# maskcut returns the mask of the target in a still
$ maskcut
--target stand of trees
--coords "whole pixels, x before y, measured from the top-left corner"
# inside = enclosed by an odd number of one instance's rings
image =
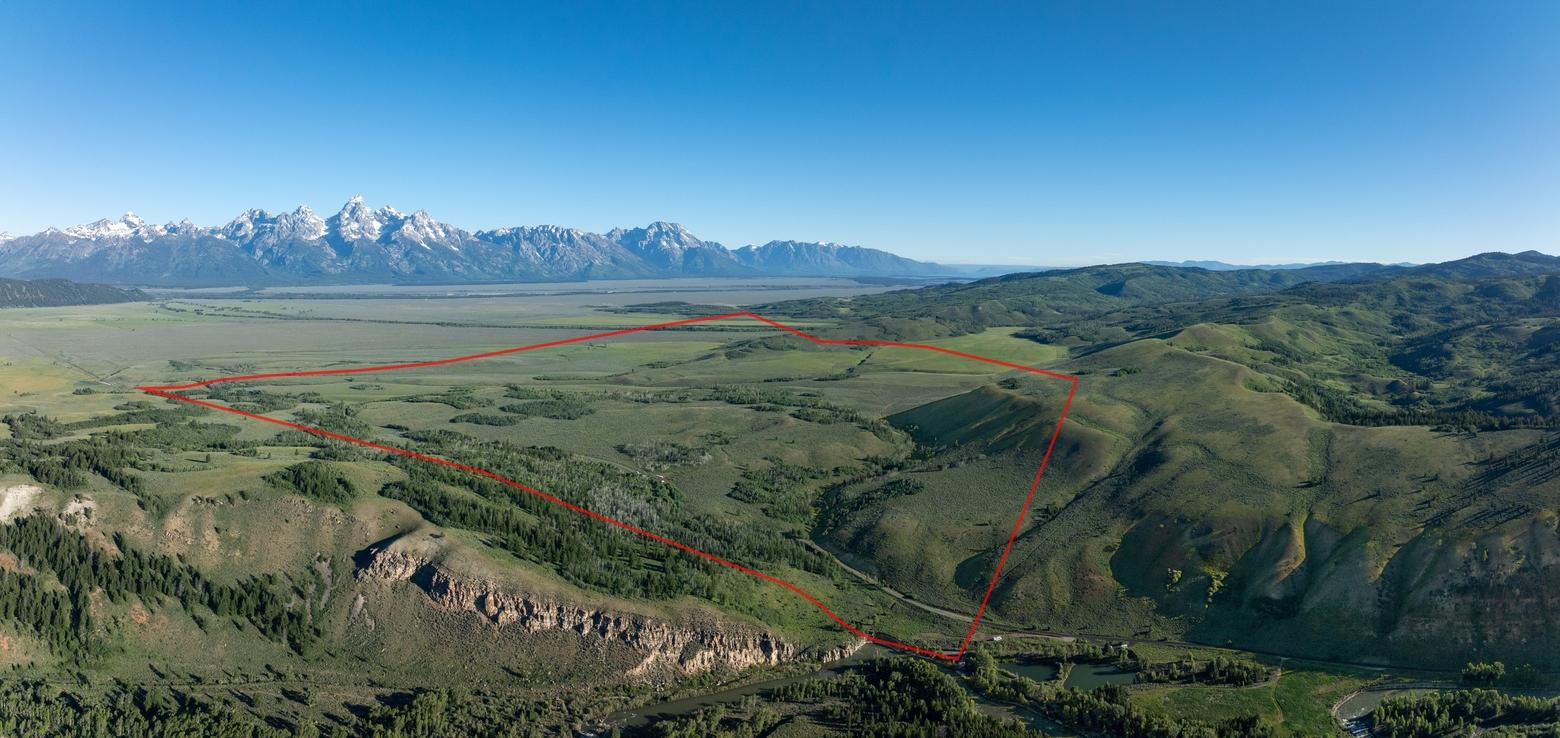
[[[554,419],[569,420],[577,419],[593,413],[594,409],[583,399],[571,397],[537,400],[503,405],[498,409],[519,417],[542,417]]]
[[[21,441],[34,440],[44,440],[58,437],[65,432],[65,427],[53,419],[34,412],[28,412],[19,414],[7,415],[0,419],[9,427],[12,439]]]
[[[358,411],[356,407],[342,402],[333,402],[322,408],[306,408],[296,411],[295,417],[299,423],[316,427],[339,434],[360,438],[370,438],[375,430],[368,424],[357,418]],[[324,441],[321,437],[311,434],[299,433],[309,441],[299,445],[318,445]]]
[[[1492,662],[1468,662],[1460,672],[1461,679],[1465,682],[1476,683],[1493,683],[1502,680],[1506,675],[1506,668],[1504,663],[1497,661]]]
[[[132,471],[155,468],[149,448],[170,451],[205,451],[254,452],[255,442],[237,440],[238,426],[190,421],[191,412],[175,408],[163,408],[141,401],[119,405],[120,413],[66,425],[34,413],[8,415],[0,419],[10,427],[12,438],[0,441],[0,468],[15,468],[28,474],[40,483],[63,489],[78,489],[87,485],[90,475],[96,475],[135,495],[141,507],[156,516],[164,512],[162,500],[147,490],[141,477]],[[116,424],[156,422],[156,427],[141,430],[100,432],[78,439],[62,438],[70,431]]]
[[[0,685],[0,736],[48,736],[55,738],[347,738],[540,738],[544,735],[558,735],[555,727],[578,719],[568,705],[540,703],[496,695],[434,690],[417,691],[395,705],[377,705],[359,716],[340,718],[324,727],[308,719],[299,721],[273,716],[263,721],[232,705],[227,698],[218,699],[164,688],[117,686],[100,695],[71,692],[37,680]]]
[[[640,442],[616,445],[616,451],[632,459],[643,468],[652,471],[663,471],[678,467],[698,466],[710,461],[713,457],[704,447],[687,445],[660,439],[652,439]]]
[[[1051,688],[1036,705],[1041,711],[1058,722],[1085,731],[1124,738],[1270,738],[1275,735],[1273,729],[1254,715],[1231,719],[1210,725],[1186,717],[1147,714],[1129,704],[1123,687],[1108,685],[1091,691]]]
[[[1444,426],[1461,429],[1502,430],[1517,428],[1554,428],[1558,422],[1552,417],[1539,415],[1514,416],[1467,408],[1445,408],[1424,406],[1377,409],[1360,402],[1354,394],[1332,388],[1318,382],[1292,381],[1286,387],[1286,392],[1299,401],[1314,408],[1328,421],[1361,426]]]
[[[477,396],[471,387],[452,387],[441,393],[418,395],[405,398],[406,402],[422,402],[442,404],[457,410],[468,410],[490,406],[494,403],[489,399]]]
[[[47,517],[33,514],[0,527],[0,548],[14,553],[24,566],[52,572],[65,591],[57,597],[48,597],[37,578],[12,573],[0,579],[0,592],[16,594],[11,617],[31,629],[58,653],[86,657],[103,647],[93,633],[86,599],[97,590],[112,601],[122,602],[132,595],[150,604],[174,598],[188,611],[198,604],[220,617],[236,617],[247,621],[269,639],[285,642],[301,653],[320,635],[308,612],[287,606],[291,598],[273,575],[255,576],[231,586],[207,580],[197,569],[166,556],[138,552],[118,533],[114,538],[117,556],[89,543],[84,536]]]
[[[1002,720],[978,713],[970,696],[953,677],[928,661],[908,658],[876,659],[841,677],[798,682],[779,687],[772,695],[773,699],[788,702],[813,702],[828,700],[823,712],[830,722],[843,726],[850,735],[883,736],[887,738],[932,738],[937,735],[952,738],[1011,738],[1044,736],[1020,722]],[[692,735],[685,733],[667,733],[666,735]]]
[[[1525,663],[1510,669],[1502,661],[1469,662],[1461,669],[1460,676],[1462,681],[1471,685],[1500,685],[1512,687],[1535,687],[1544,685],[1547,679],[1531,664]]]
[[[719,565],[601,523],[580,520],[579,514],[538,497],[481,476],[412,459],[392,459],[408,478],[382,487],[380,495],[406,503],[436,525],[462,528],[489,535],[492,542],[520,557],[551,567],[570,582],[619,595],[659,599],[690,595],[742,605],[722,583],[735,575]],[[579,459],[557,449],[480,440],[443,430],[408,433],[420,450],[461,461],[521,481],[548,494],[665,535],[699,549],[749,565],[783,565],[838,579],[842,574],[830,559],[767,527],[737,524],[692,512],[677,503],[681,493],[670,484],[605,463]]]
[[[759,505],[768,517],[802,523],[808,522],[812,518],[815,498],[819,495],[812,488],[811,481],[828,477],[830,472],[820,469],[787,463],[777,457],[769,457],[765,467],[744,469],[740,478],[727,494],[734,499]]]
[[[736,405],[746,406],[761,412],[775,412],[788,411],[792,416],[802,420],[821,424],[842,423],[853,423],[889,442],[902,442],[905,434],[883,419],[868,417],[853,409],[829,403],[820,396],[776,390],[736,386],[721,386],[709,391],[709,399]]]
[[[1271,738],[1274,730],[1254,715],[1209,724],[1192,718],[1147,714],[1129,705],[1124,688],[1113,686],[1087,692],[1040,684],[1002,671],[989,651],[976,650],[967,661],[963,681],[927,660],[897,657],[872,660],[840,676],[788,683],[764,695],[761,708],[729,710],[719,705],[687,718],[660,723],[648,734],[662,738],[753,738],[779,724],[783,712],[804,712],[817,721],[850,735],[898,738],[1026,738],[1045,734],[1019,721],[998,719],[978,712],[966,686],[990,698],[1043,714],[1055,721],[1088,734],[1128,738]]]
[[[1220,657],[1205,660],[1181,659],[1170,662],[1146,665],[1136,673],[1136,682],[1187,682],[1216,685],[1247,686],[1263,682],[1272,677],[1272,670],[1257,663]]]
[[[1506,735],[1560,735],[1560,708],[1554,700],[1530,696],[1506,694],[1492,689],[1471,689],[1385,699],[1373,714],[1376,734],[1388,738],[1438,738],[1468,735],[1477,730],[1505,726]],[[1533,729],[1516,731],[1517,725]]]
[[[50,588],[37,577],[0,570],[0,621],[17,623],[44,641],[52,650],[62,653],[75,653],[83,647],[92,629],[89,614],[84,602],[73,599],[81,594],[77,592],[61,592]]]
[[[448,421],[453,424],[467,423],[472,424],[494,426],[511,426],[519,424],[523,418],[520,416],[473,412],[456,415]]]
[[[119,689],[99,699],[61,692],[41,682],[8,685],[0,691],[0,736],[49,736],[57,738],[186,738],[192,736],[215,738],[293,738],[312,734],[274,728],[257,722],[229,708],[201,698],[155,689]],[[319,736],[317,727],[312,735]]]
[[[343,474],[328,462],[312,460],[292,466],[264,477],[265,481],[275,487],[315,500],[338,505],[350,502],[356,496],[356,489]]]

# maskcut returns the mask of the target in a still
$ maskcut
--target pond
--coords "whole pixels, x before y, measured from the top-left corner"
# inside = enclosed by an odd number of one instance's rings
[[[1361,718],[1373,711],[1387,698],[1401,696],[1418,696],[1441,690],[1426,688],[1407,688],[1403,689],[1363,689],[1351,695],[1334,708],[1335,714],[1342,720]]]
[[[1033,663],[1018,661],[1004,661],[999,664],[1002,669],[1018,676],[1027,678],[1038,683],[1044,683],[1055,679],[1059,672],[1056,665],[1048,663]]]
[[[1077,734],[1070,729],[1050,719],[1032,708],[1013,705],[988,698],[975,692],[962,682],[959,682],[970,694],[978,711],[988,716],[1004,720],[1018,718],[1032,728],[1039,729],[1052,738],[1078,738]]]
[[[1121,670],[1114,664],[1075,664],[1069,673],[1063,685],[1069,688],[1085,691],[1096,689],[1109,684],[1124,685],[1134,684],[1135,672]]]

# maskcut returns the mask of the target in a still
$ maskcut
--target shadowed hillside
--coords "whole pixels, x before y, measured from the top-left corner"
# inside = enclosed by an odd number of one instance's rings
[[[106,285],[79,283],[61,279],[25,280],[0,279],[0,307],[46,307],[127,302],[147,299],[145,294],[138,290],[117,288]]]

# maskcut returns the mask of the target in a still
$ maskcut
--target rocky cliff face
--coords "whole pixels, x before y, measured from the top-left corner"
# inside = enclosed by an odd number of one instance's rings
[[[859,641],[827,650],[796,645],[751,627],[712,620],[705,622],[670,622],[633,614],[615,613],[530,594],[502,591],[491,582],[462,579],[422,558],[389,548],[373,552],[370,562],[358,574],[360,578],[388,582],[408,582],[422,590],[439,610],[474,613],[499,627],[519,627],[530,631],[567,630],[586,637],[620,641],[645,654],[643,660],[629,673],[633,676],[667,668],[690,675],[718,668],[738,669],[808,659],[831,660],[849,655],[863,644]]]

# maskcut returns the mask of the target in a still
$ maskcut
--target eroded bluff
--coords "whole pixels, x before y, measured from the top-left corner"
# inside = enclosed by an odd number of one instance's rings
[[[643,660],[629,672],[635,674],[668,668],[688,675],[720,668],[738,669],[806,660],[831,660],[848,656],[864,644],[859,640],[828,647],[796,644],[751,626],[716,619],[673,621],[632,613],[611,612],[534,594],[506,591],[490,581],[459,577],[427,558],[385,547],[371,552],[368,563],[357,572],[360,579],[390,583],[407,582],[424,592],[436,608],[453,613],[475,613],[498,627],[518,627],[529,631],[564,630],[586,637],[621,642],[643,654]]]

